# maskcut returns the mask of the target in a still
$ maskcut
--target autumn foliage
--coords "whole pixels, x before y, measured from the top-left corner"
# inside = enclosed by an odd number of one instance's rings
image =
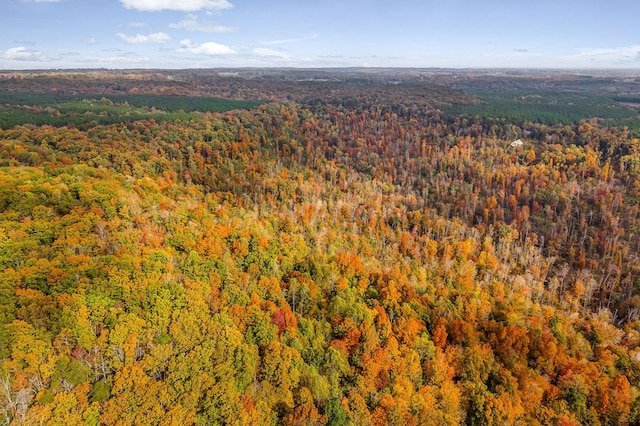
[[[560,127],[446,115],[438,108],[444,89],[424,84],[411,102],[356,96],[349,102],[321,101],[269,103],[247,111],[205,114],[186,122],[142,120],[78,128],[23,125],[0,131],[0,421],[7,424],[314,425],[368,425],[637,424],[640,420],[640,274],[639,263],[640,143],[627,129],[600,126],[595,120]],[[523,137],[524,147],[510,147],[511,139]]]

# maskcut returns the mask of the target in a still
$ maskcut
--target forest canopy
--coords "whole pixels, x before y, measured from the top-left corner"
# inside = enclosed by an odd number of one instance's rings
[[[437,425],[454,424],[611,425],[640,423],[640,239],[640,146],[636,129],[605,120],[638,121],[637,109],[620,105],[605,113],[607,84],[629,89],[621,79],[590,81],[562,74],[551,78],[553,92],[538,88],[536,76],[452,75],[427,71],[240,71],[232,76],[202,71],[5,73],[0,81],[0,420],[3,424],[358,425]],[[536,95],[517,115],[501,112],[515,89]],[[494,111],[476,89],[496,86]],[[579,99],[588,99],[583,108],[566,107]],[[563,107],[548,109],[554,98]],[[637,96],[626,89],[616,96]]]

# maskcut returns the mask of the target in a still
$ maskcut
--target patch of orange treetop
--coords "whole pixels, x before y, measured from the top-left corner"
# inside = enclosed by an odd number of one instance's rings
[[[185,122],[138,121],[85,129],[19,126],[0,132],[0,411],[4,423],[115,424],[514,424],[629,424],[640,421],[639,376],[638,218],[640,157],[638,141],[624,130],[587,123],[558,127],[446,116],[429,104],[360,102],[357,96],[353,102],[274,103],[251,110],[207,115]],[[523,146],[509,146],[521,137]]]

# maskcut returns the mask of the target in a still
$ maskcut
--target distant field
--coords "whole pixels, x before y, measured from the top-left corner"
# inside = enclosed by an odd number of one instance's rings
[[[452,105],[444,108],[446,113],[495,118],[501,118],[516,122],[522,122],[531,121],[550,125],[561,124],[570,124],[591,118],[602,118],[607,125],[621,125],[640,130],[640,121],[637,111],[620,104],[610,97],[596,94],[555,91],[518,91],[498,92],[485,90],[468,91],[483,102],[478,105]]]
[[[158,121],[189,119],[198,117],[200,112],[222,112],[237,109],[247,109],[257,106],[261,102],[233,100],[209,97],[196,97],[173,95],[64,95],[22,92],[0,91],[0,127],[4,129],[23,124],[62,126],[67,125],[80,126],[90,124],[110,124],[152,118]]]

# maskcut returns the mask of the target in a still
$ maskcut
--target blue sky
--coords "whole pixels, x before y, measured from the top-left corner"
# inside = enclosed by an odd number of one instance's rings
[[[538,1],[468,0],[435,1],[431,0],[296,0],[0,0],[0,69],[99,68],[188,68],[231,67],[332,67],[355,66],[395,67],[454,67],[640,68],[640,0],[542,0]]]

